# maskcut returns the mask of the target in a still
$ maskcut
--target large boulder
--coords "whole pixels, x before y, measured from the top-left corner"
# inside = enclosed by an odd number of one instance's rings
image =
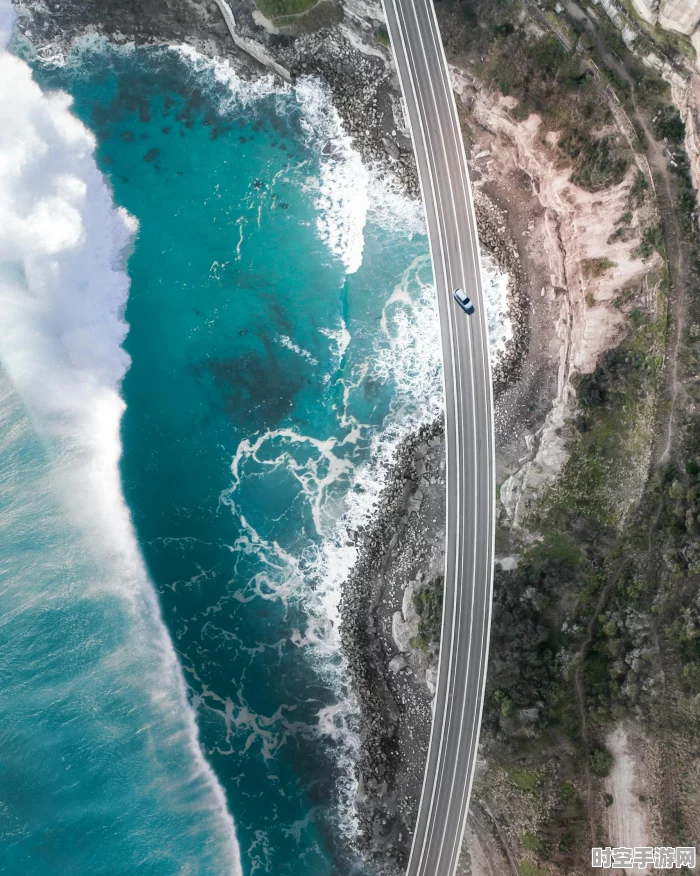
[[[399,651],[406,652],[412,648],[411,643],[419,634],[420,619],[416,611],[414,603],[414,597],[416,582],[410,582],[404,590],[402,610],[394,613],[392,620],[392,637]]]

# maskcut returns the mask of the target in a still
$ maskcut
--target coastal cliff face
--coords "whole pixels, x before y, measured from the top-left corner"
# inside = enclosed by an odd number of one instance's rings
[[[650,23],[657,24],[664,28],[677,31],[689,36],[693,34],[700,23],[700,0],[633,0],[634,7],[643,18]]]

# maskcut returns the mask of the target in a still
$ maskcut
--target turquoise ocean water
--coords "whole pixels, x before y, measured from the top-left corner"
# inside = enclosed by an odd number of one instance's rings
[[[440,409],[441,380],[429,258],[417,211],[370,177],[349,149],[326,92],[313,80],[284,91],[273,83],[244,84],[223,67],[184,50],[116,49],[94,42],[61,64],[32,61],[28,47],[14,46],[33,69],[5,52],[0,60],[0,129],[11,120],[15,138],[0,136],[0,151],[22,159],[0,166],[0,218],[1,488],[3,561],[0,604],[0,874],[334,874],[367,872],[352,851],[352,760],[357,740],[357,717],[337,643],[339,585],[355,554],[344,527],[361,524],[380,486],[382,467],[400,433]]]

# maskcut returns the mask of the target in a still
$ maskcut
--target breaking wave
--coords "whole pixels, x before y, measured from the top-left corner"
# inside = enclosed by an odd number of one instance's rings
[[[84,585],[79,598],[118,597],[130,617],[129,646],[142,656],[141,674],[135,682],[146,689],[153,709],[170,734],[164,745],[181,746],[180,761],[187,765],[188,776],[171,791],[188,796],[196,790],[211,835],[223,852],[218,862],[230,874],[241,873],[235,830],[223,792],[200,749],[197,728],[177,659],[160,616],[156,597],[146,572],[122,493],[119,470],[120,422],[125,407],[118,390],[130,362],[121,345],[129,328],[123,318],[129,287],[124,261],[137,230],[137,222],[123,210],[114,208],[111,195],[94,161],[95,138],[71,112],[71,98],[63,92],[42,93],[26,63],[5,50],[11,36],[12,12],[9,0],[0,0],[0,343],[0,362],[45,442],[51,463],[52,488],[85,547],[75,547],[97,557],[97,572],[92,581],[73,582],[70,594]]]

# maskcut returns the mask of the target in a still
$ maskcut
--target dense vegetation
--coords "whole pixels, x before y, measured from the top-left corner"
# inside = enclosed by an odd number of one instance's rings
[[[415,607],[420,619],[418,641],[414,644],[426,650],[433,644],[438,643],[440,639],[444,585],[444,575],[436,575],[421,587],[415,595],[414,600]]]
[[[666,139],[675,146],[680,146],[683,144],[685,135],[685,126],[681,118],[679,110],[674,106],[665,105],[659,109],[653,120],[654,133],[657,139]]]

